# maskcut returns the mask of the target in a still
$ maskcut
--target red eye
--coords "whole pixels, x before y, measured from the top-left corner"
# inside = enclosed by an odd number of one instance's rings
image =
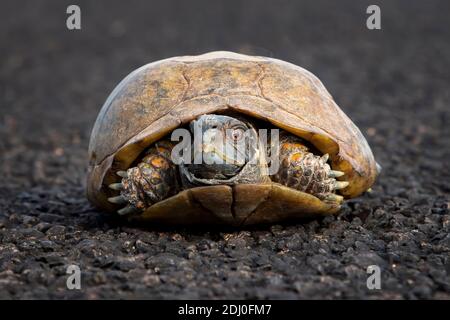
[[[244,130],[241,128],[236,128],[238,129],[233,129],[231,135],[233,140],[235,141],[239,141],[244,135]]]

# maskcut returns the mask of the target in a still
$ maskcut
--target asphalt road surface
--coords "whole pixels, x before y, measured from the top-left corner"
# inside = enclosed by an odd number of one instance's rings
[[[450,173],[450,30],[448,1],[377,1],[381,9],[381,30],[367,30],[366,23],[368,2],[296,1],[121,1],[77,1],[82,11],[81,30],[69,31],[66,27],[66,9],[70,1],[1,1],[0,11],[0,298],[88,299],[103,298],[167,298],[380,299],[450,299],[450,217],[449,213]],[[89,135],[99,109],[115,85],[132,70],[146,63],[170,56],[202,53],[212,50],[229,50],[278,58],[295,63],[315,73],[324,83],[339,104],[366,136],[383,171],[372,193],[347,202],[337,216],[307,222],[243,229],[140,228],[94,209],[84,197]],[[81,268],[81,290],[68,290],[66,268],[73,263]],[[381,290],[369,290],[366,285],[368,265],[378,265],[381,270]]]

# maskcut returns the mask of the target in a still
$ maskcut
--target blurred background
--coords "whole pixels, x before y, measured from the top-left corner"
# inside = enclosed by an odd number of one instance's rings
[[[84,234],[83,239],[97,239],[96,232],[105,232],[112,227],[97,219],[100,215],[85,201],[84,190],[89,135],[100,108],[117,83],[133,70],[146,63],[172,56],[198,54],[215,50],[228,50],[283,59],[308,69],[319,77],[343,110],[361,128],[384,171],[371,196],[363,199],[366,203],[350,203],[343,213],[343,220],[363,224],[362,231],[347,231],[351,234],[365,233],[372,241],[381,241],[381,247],[369,246],[386,265],[413,255],[404,270],[409,276],[391,272],[391,289],[382,293],[386,297],[448,297],[449,284],[444,280],[450,269],[450,260],[444,256],[450,246],[448,234],[448,196],[450,192],[450,30],[448,1],[258,1],[254,0],[126,1],[44,1],[7,0],[0,3],[0,177],[0,229],[3,233],[0,249],[0,271],[17,270],[6,275],[9,282],[7,296],[46,296],[46,288],[59,285],[57,273],[48,260],[39,260],[43,279],[20,275],[30,260],[30,247],[15,250],[11,246],[33,238],[35,229],[42,233],[34,236],[40,238],[49,227],[36,227],[41,223],[64,225],[66,238],[51,250],[59,266],[70,260],[71,243],[67,235],[75,229]],[[311,284],[309,297],[366,297],[357,283],[343,286],[338,282],[343,266],[327,284]],[[276,282],[260,286],[279,288],[279,297],[301,297],[305,294],[291,286],[298,280],[293,272],[281,272],[283,288]],[[81,7],[81,30],[68,30],[66,9],[71,3]],[[367,30],[367,6],[377,4],[381,9],[381,30]],[[248,295],[220,287],[217,296],[240,297],[258,297],[265,294],[254,282]],[[421,241],[430,242],[437,233],[443,236],[436,240],[441,249],[423,249],[411,231],[419,224],[423,225]],[[383,238],[388,226],[412,243],[406,245]],[[305,275],[321,273],[307,263],[298,265]],[[191,292],[194,297],[215,296],[207,289]],[[406,279],[421,282],[417,293],[413,293]],[[19,283],[33,282],[37,291],[20,289]],[[332,258],[345,266],[349,261],[337,253]],[[93,298],[101,296],[99,289],[83,296]],[[162,293],[144,291],[143,295],[162,297]],[[446,215],[433,220],[429,215],[436,214],[434,210]],[[111,240],[120,242],[122,229],[116,229],[117,237]],[[425,270],[417,267],[419,259],[425,259]],[[425,273],[434,268],[438,270],[433,278]],[[90,265],[96,258],[87,256],[84,264]],[[424,258],[433,252],[438,256],[428,261]],[[43,244],[34,252],[48,252]],[[196,288],[206,287],[193,279]],[[214,275],[205,280],[214,282]],[[207,237],[200,234],[198,241]]]

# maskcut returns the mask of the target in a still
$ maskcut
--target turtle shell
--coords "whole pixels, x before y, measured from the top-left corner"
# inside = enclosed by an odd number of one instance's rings
[[[370,148],[361,132],[336,104],[319,79],[308,71],[296,65],[272,58],[251,56],[227,52],[211,52],[204,55],[176,57],[154,62],[137,69],[120,82],[107,99],[98,116],[92,132],[89,148],[89,165],[87,185],[87,197],[96,206],[107,211],[114,211],[118,209],[106,199],[117,194],[106,186],[119,180],[115,172],[129,168],[146,148],[172,131],[203,114],[231,111],[237,112],[269,122],[308,141],[323,154],[328,152],[332,169],[345,172],[344,178],[350,185],[340,192],[346,198],[357,197],[374,183],[377,173],[377,166]],[[313,196],[275,184],[236,186],[244,194],[250,194],[249,190],[259,190],[260,199],[256,203],[272,198],[272,209],[278,208],[293,215],[304,213],[335,213],[338,208],[325,204]],[[181,203],[199,213],[198,207],[201,203],[204,212],[208,202],[212,201],[210,188],[220,192],[223,202],[231,201],[233,207],[227,211],[235,215],[245,205],[232,198],[236,188],[225,186],[214,186],[184,191],[173,198],[154,205],[141,216],[149,218],[169,209],[179,210]],[[263,205],[258,212],[267,221],[278,220],[267,217],[269,210]],[[227,196],[230,192],[231,200]]]

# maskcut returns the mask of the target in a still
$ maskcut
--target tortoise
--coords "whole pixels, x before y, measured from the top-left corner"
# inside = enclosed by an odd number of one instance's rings
[[[175,57],[150,63],[134,71],[119,83],[107,99],[98,116],[93,129],[89,146],[89,165],[87,183],[87,195],[92,204],[104,211],[115,212],[133,221],[169,224],[227,224],[237,226],[265,223],[275,223],[285,220],[328,215],[338,212],[344,200],[359,196],[372,186],[380,169],[366,140],[360,131],[338,106],[319,79],[307,70],[293,64],[272,58],[246,55],[229,52],[211,52],[202,55]],[[194,134],[194,140],[180,144],[179,131]],[[263,144],[263,130],[270,130],[277,133]],[[181,152],[190,150],[192,154],[185,156]]]

